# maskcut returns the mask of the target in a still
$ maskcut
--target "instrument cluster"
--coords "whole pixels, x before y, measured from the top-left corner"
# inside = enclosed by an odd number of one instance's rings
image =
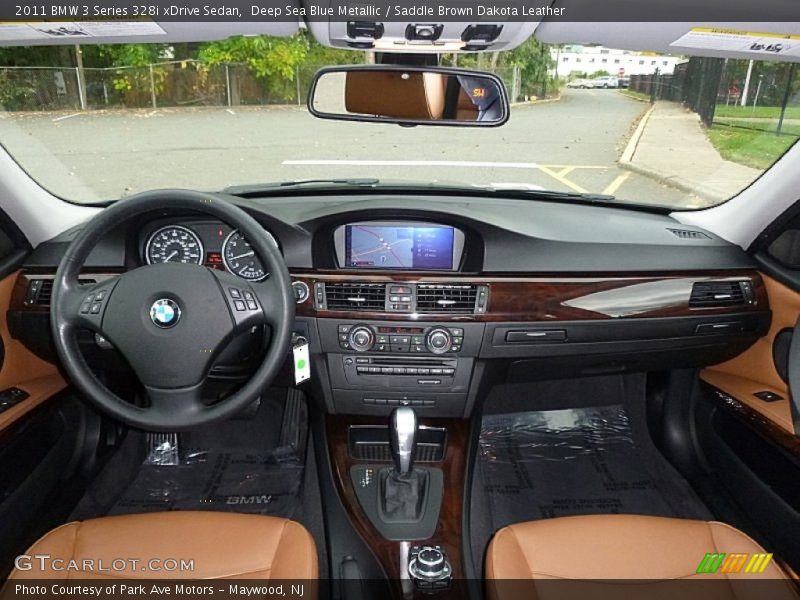
[[[204,265],[211,268],[228,271],[244,279],[251,281],[260,281],[268,276],[262,261],[256,254],[246,238],[237,230],[217,221],[210,220],[182,223],[163,223],[147,229],[142,248],[142,256],[145,264],[154,264],[170,262]],[[265,230],[265,234],[277,246],[277,242],[271,234]]]

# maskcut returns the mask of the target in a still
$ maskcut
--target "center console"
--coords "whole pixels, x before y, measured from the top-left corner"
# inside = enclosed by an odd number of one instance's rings
[[[483,323],[443,324],[425,322],[399,325],[395,322],[318,319],[318,325],[323,355],[327,363],[333,405],[336,412],[346,414],[387,415],[397,406],[410,406],[420,410],[421,414],[452,417],[463,417],[472,378],[474,363],[479,351],[484,329]]]

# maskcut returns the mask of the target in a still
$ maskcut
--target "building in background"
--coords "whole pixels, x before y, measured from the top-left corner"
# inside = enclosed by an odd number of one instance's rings
[[[551,48],[551,55],[555,65],[555,75],[560,78],[579,77],[583,76],[592,77],[596,74],[606,74],[622,77],[655,73],[657,69],[660,74],[672,74],[676,64],[685,61],[683,57],[658,54],[612,49],[599,46],[565,45]]]

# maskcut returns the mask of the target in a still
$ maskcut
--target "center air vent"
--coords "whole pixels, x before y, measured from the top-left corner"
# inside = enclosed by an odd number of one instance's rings
[[[689,307],[694,308],[725,307],[729,306],[744,305],[753,301],[753,292],[752,281],[718,281],[696,282],[693,286],[689,302]]]
[[[367,311],[384,312],[386,300],[386,285],[381,283],[325,283],[325,294],[326,306],[328,310]]]
[[[478,286],[473,285],[443,284],[418,284],[416,308],[418,313],[476,313],[476,301],[478,297]]]

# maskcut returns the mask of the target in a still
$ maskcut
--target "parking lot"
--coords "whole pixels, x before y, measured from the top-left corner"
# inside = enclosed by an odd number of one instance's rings
[[[564,191],[603,193],[639,203],[696,207],[702,202],[691,195],[618,167],[617,160],[636,122],[648,106],[612,90],[565,90],[559,101],[513,107],[511,119],[505,126],[490,129],[429,127],[403,128],[392,125],[359,124],[316,120],[301,107],[289,106],[100,111],[80,113],[5,113],[0,120],[0,140],[29,172],[47,188],[64,197],[87,201],[114,198],[157,187],[187,187],[215,191],[231,185],[310,178],[347,177],[376,177],[380,179],[469,184],[519,185]]]

